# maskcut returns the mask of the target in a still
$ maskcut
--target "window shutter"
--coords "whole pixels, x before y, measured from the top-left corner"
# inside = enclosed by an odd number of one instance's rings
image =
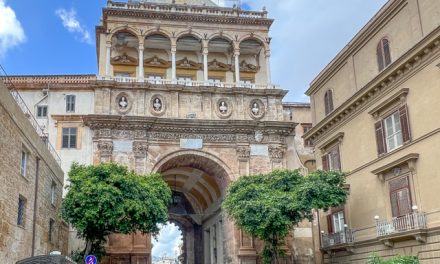
[[[379,71],[382,71],[384,68],[383,51],[382,50],[382,41],[380,41],[377,47],[377,58]]]
[[[383,129],[383,125],[382,121],[380,121],[375,124],[375,126],[376,138],[378,154],[380,155],[386,153],[385,142],[385,137]]]
[[[325,94],[324,99],[325,111],[325,113],[327,116],[330,111],[329,110],[329,103],[328,98],[329,94],[328,96],[328,90]]]
[[[332,152],[332,158],[333,170],[341,171],[340,153],[340,151],[339,146],[336,146]]]
[[[332,90],[328,90],[328,98],[329,110],[329,114],[332,110],[333,111],[334,108],[333,103]]]
[[[411,139],[409,122],[407,106],[405,105],[401,107],[400,106],[399,112],[400,116],[400,120],[402,132],[403,143],[406,143],[410,141]]]
[[[323,170],[328,171],[329,169],[329,155],[325,154],[327,155],[322,156],[322,162]]]
[[[334,232],[333,225],[333,223],[332,214],[328,214],[330,215],[327,215],[327,221],[328,233],[331,234]]]
[[[389,66],[387,65],[391,64],[391,59],[390,48],[389,41],[387,39],[383,39],[382,42],[384,57],[384,66]]]
[[[399,214],[398,197],[397,192],[392,192],[390,195],[391,205],[392,213],[392,217],[398,217],[399,215]]]
[[[397,193],[399,208],[400,217],[401,216],[406,215],[412,213],[412,208],[411,204],[410,193],[409,188],[406,188],[401,190]]]

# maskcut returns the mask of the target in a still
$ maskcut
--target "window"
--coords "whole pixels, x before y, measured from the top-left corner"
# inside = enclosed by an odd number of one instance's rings
[[[375,125],[377,146],[379,155],[389,152],[398,148],[410,141],[410,133],[407,107],[408,106],[404,105],[394,112],[382,120],[378,121]]]
[[[333,97],[332,90],[327,90],[324,96],[325,114],[326,116],[334,110],[333,101]]]
[[[341,171],[340,153],[339,146],[340,145],[337,145],[333,147],[322,157],[323,170],[326,170]]]
[[[390,198],[392,213],[392,217],[399,217],[407,215],[412,213],[412,208],[411,195],[409,185],[409,180],[408,176],[404,176],[406,177],[402,177],[389,181],[390,194]]]
[[[377,55],[378,65],[379,71],[381,71],[385,68],[390,64],[391,64],[390,45],[388,39],[384,38],[379,42],[379,43],[377,47]]]
[[[50,219],[49,222],[48,237],[49,242],[53,242],[54,236],[54,229],[55,221],[52,219]]]
[[[66,95],[66,112],[75,112],[75,102],[76,96],[74,95]]]
[[[20,195],[18,201],[18,210],[17,221],[17,225],[20,226],[24,227],[25,221],[25,215],[26,203],[26,199]]]
[[[76,148],[77,132],[77,128],[62,128],[62,148],[65,148],[72,149]]]
[[[328,233],[330,234],[332,233],[336,233],[344,231],[345,227],[345,222],[344,211],[342,210],[328,215],[327,218]]]
[[[312,129],[312,125],[310,124],[302,124],[303,130],[304,135],[306,133],[310,130]],[[304,142],[304,146],[307,147],[312,147],[313,145],[312,141],[310,140],[305,140]]]
[[[55,182],[52,182],[51,187],[50,196],[50,200],[52,205],[55,205],[56,199],[56,186]]]
[[[47,116],[47,112],[48,106],[46,105],[40,105],[42,106],[37,106],[37,117],[40,118],[46,118]]]
[[[21,155],[20,172],[20,173],[22,176],[26,176],[27,170],[27,168],[28,154],[26,150],[22,150]]]

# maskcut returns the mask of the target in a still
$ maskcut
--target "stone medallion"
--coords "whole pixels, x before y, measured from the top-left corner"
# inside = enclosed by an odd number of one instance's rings
[[[217,116],[224,119],[230,117],[232,113],[233,107],[233,105],[231,101],[227,98],[222,98],[218,100],[217,100],[215,108]]]
[[[249,114],[251,117],[252,118],[258,120],[263,118],[266,112],[266,108],[264,102],[259,99],[254,99],[250,101],[249,108],[248,107]]]
[[[119,114],[125,115],[126,114],[129,112],[132,106],[132,99],[127,93],[123,92],[122,92],[118,94],[115,99],[115,108]]]
[[[162,116],[164,113],[165,115],[166,106],[165,101],[162,95],[156,94],[157,95],[153,95],[150,101],[150,112],[155,116]]]

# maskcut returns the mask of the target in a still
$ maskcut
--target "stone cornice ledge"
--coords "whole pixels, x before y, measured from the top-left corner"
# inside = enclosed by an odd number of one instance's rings
[[[416,164],[415,164],[418,159],[420,155],[417,153],[411,153],[409,154],[404,156],[398,159],[376,169],[372,171],[371,172],[376,175],[383,181],[384,179],[384,174],[388,171],[398,166],[405,164],[407,164],[411,172],[415,172],[416,170]]]
[[[340,142],[341,142],[344,136],[344,132],[339,132],[333,136],[325,142],[318,146],[316,147],[321,150],[325,152],[325,150],[328,146],[337,141]]]
[[[377,106],[370,111],[368,113],[374,117],[377,117],[381,111],[385,108],[398,100],[399,100],[402,102],[404,102],[409,92],[409,88],[403,88],[401,89],[393,95],[387,100]]]
[[[356,93],[343,104],[322,120],[303,136],[307,140],[311,140],[315,143],[318,138],[323,135],[332,128],[333,128],[343,120],[345,120],[355,112],[373,100],[377,98],[391,87],[397,82],[414,71],[424,62],[430,58],[440,50],[440,27],[437,28],[403,55]]]

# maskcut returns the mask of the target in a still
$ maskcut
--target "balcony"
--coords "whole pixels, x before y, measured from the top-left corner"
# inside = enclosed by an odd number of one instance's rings
[[[197,81],[179,80],[157,79],[143,79],[135,77],[115,76],[98,76],[97,79],[99,81],[112,81],[122,83],[142,83],[154,85],[178,85],[190,87],[208,87],[231,88],[237,88],[260,89],[280,89],[280,87],[276,85],[268,84],[241,83],[212,82],[208,81]]]
[[[353,244],[355,240],[354,231],[354,230],[347,228],[344,229],[346,230],[338,232],[329,234],[327,234],[321,233],[321,241],[322,245],[321,247],[324,251],[328,251],[328,252],[336,250],[345,250],[349,252],[353,252]]]
[[[421,212],[414,212],[414,213],[403,216],[402,217],[394,218],[390,221],[380,221],[376,218],[376,225],[377,235],[378,239],[382,241],[386,246],[392,247],[395,241],[400,241],[413,239],[422,243],[426,243],[427,226],[427,222],[425,213]]]

